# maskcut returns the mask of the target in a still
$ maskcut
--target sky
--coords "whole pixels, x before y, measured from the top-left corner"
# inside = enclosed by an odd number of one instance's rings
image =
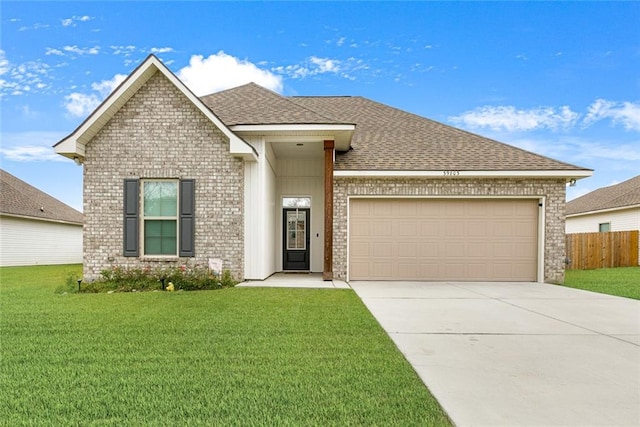
[[[0,0],[0,164],[3,169],[73,207],[82,211],[82,167],[54,153],[51,146],[72,132],[127,75],[150,54],[155,54],[198,96],[254,81],[283,95],[343,95],[362,96],[552,158],[594,170],[593,175],[566,189],[569,200],[601,187],[616,184],[640,173],[640,2],[150,2],[44,2]]]

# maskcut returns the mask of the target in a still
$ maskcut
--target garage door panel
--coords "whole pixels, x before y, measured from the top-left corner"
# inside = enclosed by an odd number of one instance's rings
[[[536,280],[537,265],[538,213],[538,201],[533,199],[352,199],[350,204],[349,243],[349,273],[351,279],[410,280]]]
[[[372,255],[375,260],[384,259],[389,259],[393,257],[394,253],[393,246],[393,242],[374,242],[372,245]]]

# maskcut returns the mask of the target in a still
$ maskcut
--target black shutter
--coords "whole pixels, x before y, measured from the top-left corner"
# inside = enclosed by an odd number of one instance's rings
[[[195,179],[185,179],[180,181],[180,198],[179,227],[180,244],[179,247],[179,256],[184,257],[195,257]]]
[[[124,179],[124,218],[123,235],[124,257],[135,257],[139,256],[139,179]]]

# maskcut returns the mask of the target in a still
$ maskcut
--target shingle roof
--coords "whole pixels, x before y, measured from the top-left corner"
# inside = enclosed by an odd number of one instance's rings
[[[293,102],[289,99],[253,83],[250,83],[242,86],[201,97],[202,101],[228,126],[247,124],[343,124],[345,123],[322,115]]]
[[[598,189],[570,201],[566,205],[566,214],[568,215],[610,209],[621,208],[629,206],[640,205],[640,175],[618,184]]]
[[[356,125],[350,151],[336,154],[335,170],[378,170],[393,171],[408,170],[412,171],[447,170],[492,171],[508,170],[513,171],[536,171],[540,170],[567,171],[589,170],[533,153],[416,115],[361,97],[284,97],[253,83],[206,96],[203,100],[226,125],[247,124],[334,123],[350,123]]]
[[[81,224],[83,223],[83,214],[49,195],[23,181],[3,170],[0,170],[0,213],[27,217]]]

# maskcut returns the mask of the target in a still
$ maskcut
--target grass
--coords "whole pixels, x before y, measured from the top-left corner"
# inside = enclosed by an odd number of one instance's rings
[[[63,285],[69,274],[79,274],[80,265],[0,268],[0,425],[94,425],[98,426],[237,425],[368,425],[451,425],[445,414],[394,345],[351,290],[236,288],[211,291],[95,294],[57,294],[53,291]]]
[[[618,268],[609,268],[590,270],[566,270],[564,287],[566,286],[596,292],[635,299],[640,299],[640,267],[622,267]]]

